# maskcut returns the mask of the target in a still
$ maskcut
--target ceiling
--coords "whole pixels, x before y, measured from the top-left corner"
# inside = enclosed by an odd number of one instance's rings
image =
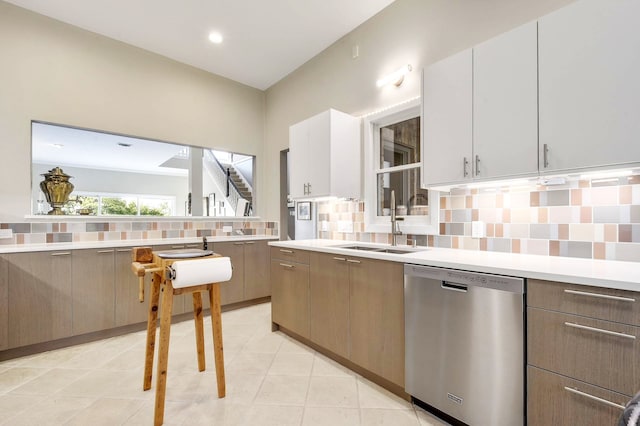
[[[393,2],[393,0],[140,0],[5,0],[10,3],[76,26],[147,50],[259,89],[265,90]],[[208,40],[209,33],[215,30],[222,34],[225,40],[217,46]]]

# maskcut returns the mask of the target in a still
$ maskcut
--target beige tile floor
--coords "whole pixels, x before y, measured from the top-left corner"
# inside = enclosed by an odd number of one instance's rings
[[[210,322],[206,317],[207,370],[202,373],[197,372],[193,323],[186,321],[172,326],[165,414],[165,425],[200,425],[319,426],[364,425],[419,426],[444,424],[424,411],[399,398],[335,362],[279,332],[271,332],[270,303],[223,313],[223,330],[227,394],[224,399],[217,399]],[[142,374],[145,340],[144,331],[0,363],[0,425],[152,425],[155,379],[151,391],[142,392]]]

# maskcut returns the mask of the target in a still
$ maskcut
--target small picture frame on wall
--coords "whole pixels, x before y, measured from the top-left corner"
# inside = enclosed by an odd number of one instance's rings
[[[298,202],[297,205],[297,220],[311,220],[311,202]]]

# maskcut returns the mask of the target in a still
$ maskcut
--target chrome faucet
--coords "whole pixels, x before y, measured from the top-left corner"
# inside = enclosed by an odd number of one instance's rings
[[[390,213],[392,242],[391,245],[393,246],[397,246],[397,236],[402,234],[398,227],[397,221],[401,221],[405,218],[396,218],[396,213],[395,191],[391,190],[390,201]]]

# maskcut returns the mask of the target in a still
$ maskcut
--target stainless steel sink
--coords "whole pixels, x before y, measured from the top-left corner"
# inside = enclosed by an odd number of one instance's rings
[[[412,253],[424,250],[424,249],[405,248],[393,247],[388,248],[384,247],[367,246],[357,245],[346,245],[337,247],[338,248],[348,249],[352,250],[369,251],[382,253],[397,254],[403,254]]]

